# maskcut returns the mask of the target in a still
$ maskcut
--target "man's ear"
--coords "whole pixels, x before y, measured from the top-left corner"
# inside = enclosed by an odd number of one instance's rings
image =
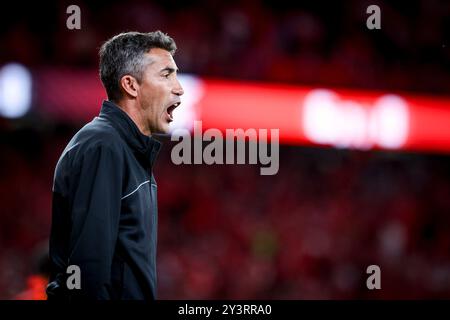
[[[139,95],[138,94],[139,85],[137,81],[133,76],[129,75],[124,75],[120,80],[120,84],[121,88],[124,92],[125,93],[135,98]]]

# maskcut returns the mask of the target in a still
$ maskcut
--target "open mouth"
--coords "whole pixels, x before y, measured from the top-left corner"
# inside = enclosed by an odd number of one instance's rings
[[[177,102],[169,106],[166,110],[168,117],[168,118],[170,122],[173,121],[173,112],[175,109],[176,108],[180,105],[180,102]]]

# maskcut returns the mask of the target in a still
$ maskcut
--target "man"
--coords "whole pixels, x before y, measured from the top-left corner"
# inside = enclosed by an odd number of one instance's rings
[[[173,59],[176,47],[173,39],[159,31],[147,33],[132,32],[119,34],[104,43],[100,50],[100,77],[109,99],[103,102],[99,116],[83,127],[72,139],[63,152],[56,166],[53,187],[53,206],[50,245],[50,255],[52,270],[47,292],[48,300],[109,299],[128,299],[151,300],[156,299],[157,190],[152,168],[160,148],[161,144],[151,136],[155,133],[167,133],[173,117],[173,111],[180,103],[180,97],[184,92],[177,78],[177,67]],[[76,266],[80,272],[80,287],[76,282]]]

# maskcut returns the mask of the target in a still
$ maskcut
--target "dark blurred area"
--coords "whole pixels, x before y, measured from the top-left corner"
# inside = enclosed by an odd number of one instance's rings
[[[159,195],[158,269],[159,298],[165,299],[385,299],[450,298],[450,156],[445,154],[342,150],[307,147],[280,146],[280,171],[274,176],[260,176],[258,165],[174,165],[170,159],[171,141],[161,138],[164,143],[155,171]],[[450,93],[450,1],[310,1],[288,5],[278,1],[186,1],[181,4],[171,1],[135,1],[60,2],[10,3],[0,12],[0,66],[13,60],[33,69],[52,67],[88,69],[98,68],[97,51],[103,41],[118,32],[163,30],[175,39],[179,49],[175,58],[181,71],[210,77],[338,87],[415,92],[442,95]],[[16,121],[0,117],[0,299],[40,299],[47,274],[46,249],[51,220],[51,191],[54,168],[60,154],[71,137],[84,124],[62,123],[31,113]],[[366,7],[375,3],[382,9],[381,30],[367,30]],[[68,31],[66,8],[71,4],[80,5],[82,18],[81,30]],[[366,268],[373,263],[381,267],[381,290],[368,290]]]
[[[314,85],[339,86],[446,93],[450,91],[449,69],[450,65],[450,2],[443,0],[415,1],[304,1],[297,3],[270,0],[262,1],[251,0],[243,1],[156,1],[135,0],[131,1],[75,1],[81,9],[82,29],[70,31],[66,27],[66,8],[74,2],[64,1],[51,1],[30,3],[25,6],[19,2],[10,2],[0,14],[2,22],[0,50],[0,61],[18,61],[28,66],[42,66],[49,65],[98,68],[97,52],[102,42],[113,35],[124,31],[161,29],[177,40],[179,51],[177,62],[182,72],[192,73],[208,76]],[[368,16],[365,9],[373,3],[381,8],[381,30],[367,30],[366,23]]]

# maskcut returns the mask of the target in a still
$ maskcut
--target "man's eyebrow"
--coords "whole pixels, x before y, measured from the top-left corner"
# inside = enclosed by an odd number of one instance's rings
[[[164,68],[159,72],[163,73],[161,72],[167,72],[165,71],[169,72],[169,74],[174,72],[178,72],[180,70],[170,67],[166,67]]]

